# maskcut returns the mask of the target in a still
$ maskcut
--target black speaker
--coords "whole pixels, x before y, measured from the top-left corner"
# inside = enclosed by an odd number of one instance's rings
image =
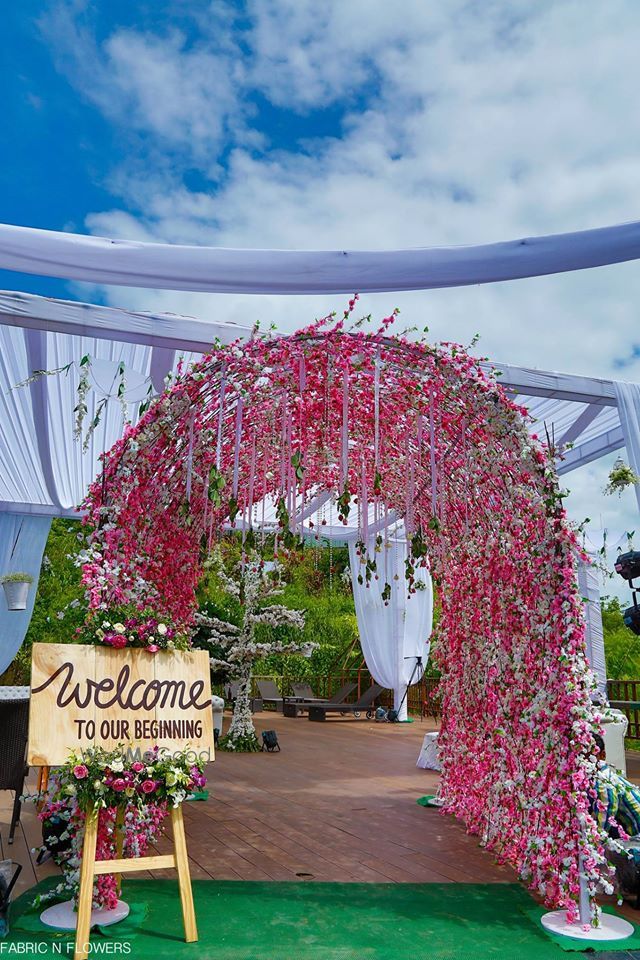
[[[640,576],[640,551],[630,551],[619,555],[614,564],[616,572],[626,580],[631,581]]]
[[[274,752],[276,750],[280,751],[277,734],[275,730],[262,731],[262,751]]]

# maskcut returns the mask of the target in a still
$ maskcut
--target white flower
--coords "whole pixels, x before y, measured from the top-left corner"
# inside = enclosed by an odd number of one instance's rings
[[[122,772],[124,768],[122,759],[118,758],[110,763],[110,769],[114,772]]]
[[[166,635],[167,631],[167,626],[163,623],[159,623],[157,627],[157,633],[162,636]]]
[[[124,634],[126,630],[125,626],[121,623],[118,622],[114,624],[113,628],[116,633],[120,634]]]
[[[70,796],[75,796],[76,794],[76,788],[74,785],[70,784],[65,789],[66,794]]]

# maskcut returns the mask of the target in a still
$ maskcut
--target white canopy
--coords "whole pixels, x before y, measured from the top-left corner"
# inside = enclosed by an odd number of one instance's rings
[[[596,229],[474,246],[438,247],[383,251],[314,251],[230,249],[147,243],[57,232],[0,224],[0,268],[28,273],[106,284],[205,292],[291,294],[374,292],[437,288],[503,281],[596,267],[640,258],[640,221]]]

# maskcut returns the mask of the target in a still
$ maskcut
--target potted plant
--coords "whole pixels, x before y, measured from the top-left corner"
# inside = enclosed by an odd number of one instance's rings
[[[0,581],[4,589],[8,608],[11,611],[19,611],[26,610],[29,587],[33,582],[33,577],[29,574],[25,572],[13,572],[0,577]]]

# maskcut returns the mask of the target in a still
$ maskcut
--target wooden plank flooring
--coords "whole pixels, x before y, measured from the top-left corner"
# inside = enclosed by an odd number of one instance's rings
[[[192,877],[217,879],[391,882],[495,882],[516,880],[512,870],[498,865],[457,822],[416,804],[417,797],[435,791],[438,775],[414,767],[424,732],[434,726],[430,720],[397,726],[348,717],[316,723],[265,712],[256,716],[257,730],[276,729],[283,750],[275,754],[237,755],[220,752],[208,771],[210,800],[184,804]],[[14,845],[7,845],[10,793],[0,792],[0,853],[23,864],[19,892],[58,870],[50,861],[39,868],[30,849],[40,843],[40,826],[33,804],[25,805]],[[168,835],[155,844],[158,853],[170,852],[172,845]],[[158,871],[154,876],[172,877],[173,871]]]

